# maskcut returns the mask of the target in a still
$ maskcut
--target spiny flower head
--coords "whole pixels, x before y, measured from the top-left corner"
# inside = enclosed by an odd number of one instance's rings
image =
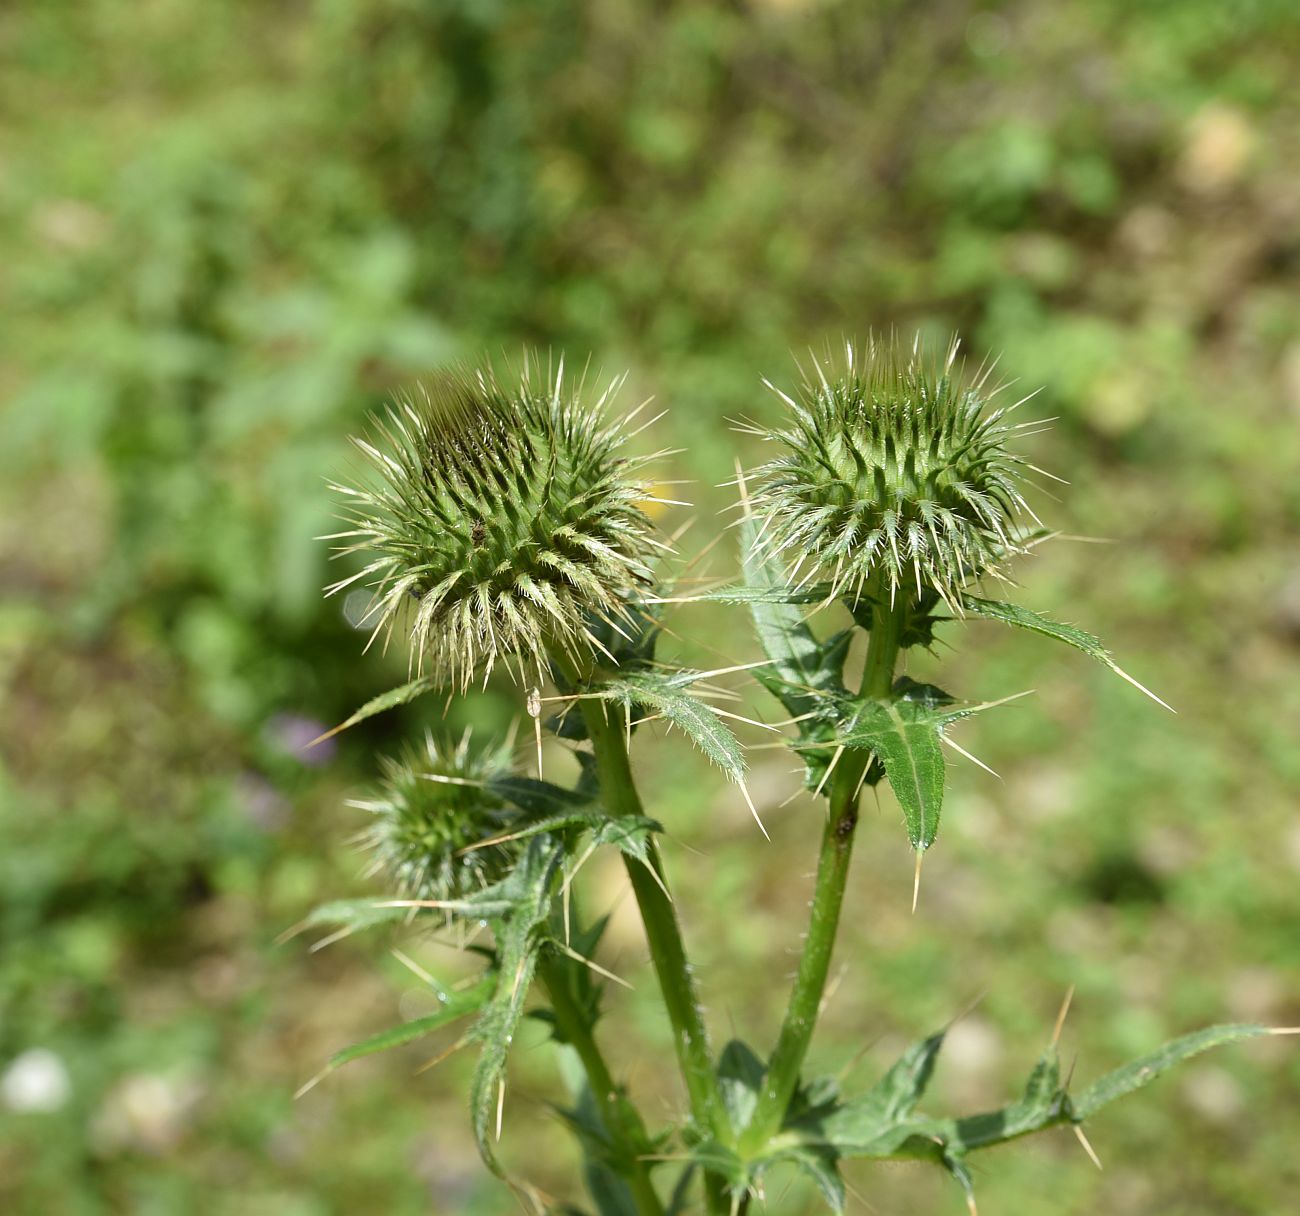
[[[648,459],[623,455],[628,417],[610,424],[604,414],[622,379],[616,379],[593,406],[581,401],[583,385],[565,380],[562,360],[555,371],[526,358],[519,379],[506,386],[491,369],[454,369],[374,420],[372,436],[354,440],[370,469],[359,485],[334,487],[349,503],[342,554],[361,552],[372,558],[360,573],[331,586],[331,595],[358,580],[372,580],[377,635],[407,621],[415,665],[462,687],[506,658],[515,660],[521,679],[535,682],[548,667],[547,652],[556,647],[580,660],[600,646],[592,623],[626,617],[628,600],[650,584],[653,550],[661,547],[641,506],[651,495],[636,473]]]
[[[372,822],[361,836],[362,846],[374,852],[373,871],[382,871],[406,899],[461,900],[504,877],[515,858],[509,842],[475,847],[508,831],[516,813],[491,791],[491,780],[508,772],[506,749],[473,749],[468,733],[455,745],[427,735],[422,747],[407,747],[396,757],[381,757],[381,779],[371,796],[349,804],[372,815]]]
[[[966,382],[956,364],[957,344],[954,340],[942,361],[928,357],[917,341],[909,351],[870,340],[861,352],[848,344],[841,368],[814,362],[815,375],[805,380],[796,400],[781,394],[791,409],[788,422],[774,432],[757,432],[780,445],[782,452],[756,471],[753,506],[760,525],[758,548],[785,561],[791,584],[821,577],[831,580],[832,595],[888,592],[891,601],[901,587],[932,591],[951,604],[963,582],[997,571],[1008,556],[1019,551],[1015,517],[1029,511],[1020,489],[1027,463],[1006,446],[1017,427],[1004,422],[1008,409],[984,410],[997,388],[986,394],[987,369]]]

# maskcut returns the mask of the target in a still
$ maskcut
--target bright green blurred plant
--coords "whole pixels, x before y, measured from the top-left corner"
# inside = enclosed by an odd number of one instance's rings
[[[662,548],[639,505],[653,501],[637,460],[620,453],[626,420],[609,422],[609,391],[589,407],[581,385],[527,361],[518,382],[460,369],[417,400],[405,400],[357,444],[374,472],[369,480],[341,487],[351,522],[339,554],[367,553],[367,564],[335,589],[371,580],[376,632],[408,631],[417,679],[364,705],[347,725],[442,686],[465,694],[471,677],[513,658],[539,735],[544,728],[574,746],[582,777],[573,788],[507,772],[504,753],[436,742],[389,762],[378,794],[357,804],[376,817],[367,838],[399,898],[326,905],[311,920],[349,929],[413,915],[491,926],[487,966],[468,990],[434,988],[443,1007],[337,1054],[330,1068],[473,1017],[463,1040],[481,1046],[471,1094],[472,1123],[484,1162],[505,1179],[493,1147],[501,1134],[507,1055],[535,985],[553,1038],[580,1061],[576,1103],[564,1116],[582,1146],[590,1199],[600,1216],[662,1216],[687,1210],[696,1179],[709,1212],[745,1212],[773,1167],[789,1165],[813,1178],[831,1209],[844,1210],[841,1160],[915,1158],[933,1161],[958,1181],[974,1211],[970,1153],[1056,1125],[1081,1126],[1103,1106],[1207,1047],[1277,1032],[1258,1025],[1221,1025],[1174,1041],[1077,1092],[1061,1074],[1055,1029],[1018,1099],[998,1110],[952,1119],[919,1111],[946,1032],[919,1039],[871,1089],[853,1094],[803,1068],[822,1004],[865,786],[889,783],[918,861],[936,839],[946,778],[941,748],[950,723],[988,708],[896,674],[901,655],[973,615],[1063,641],[1124,675],[1094,636],[974,591],[981,579],[1005,580],[1009,560],[1052,535],[1024,524],[1027,463],[1010,445],[1031,423],[1014,423],[987,368],[967,378],[952,344],[943,357],[876,341],[814,366],[775,432],[752,428],[776,453],[750,475],[739,474],[744,581],[697,598],[748,605],[767,660],[750,669],[786,711],[812,800],[826,799],[818,871],[805,945],[778,1042],[766,1058],[738,1040],[713,1053],[656,838],[629,765],[629,743],[639,723],[661,717],[684,732],[743,790],[744,756],[706,682],[725,673],[688,670],[654,657],[668,580],[654,577]],[[650,1129],[606,1064],[595,1034],[602,1011],[595,952],[605,922],[587,923],[576,904],[573,875],[597,847],[621,851],[644,926],[687,1098],[679,1126]],[[851,624],[822,638],[814,633],[801,605],[846,609]],[[853,687],[844,668],[856,635],[867,639],[862,677]],[[550,679],[564,712],[543,722],[541,685]]]

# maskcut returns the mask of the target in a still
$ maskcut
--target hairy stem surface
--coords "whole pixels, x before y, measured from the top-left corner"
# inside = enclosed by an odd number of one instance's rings
[[[713,1135],[727,1134],[727,1120],[719,1099],[708,1038],[674,907],[667,893],[663,869],[655,841],[649,842],[650,869],[634,859],[625,856],[626,868],[643,921],[650,952],[673,1033],[674,1045],[687,1090],[693,1117],[701,1129]],[[625,741],[623,711],[596,698],[579,701],[595,755],[601,792],[611,813],[622,816],[641,816],[644,812],[632,778]]]
[[[758,1153],[779,1130],[796,1088],[820,1010],[839,923],[858,816],[860,786],[871,756],[864,751],[847,751],[840,755],[831,779],[826,820],[821,845],[808,931],[790,1000],[755,1113],[741,1140],[743,1151]],[[901,614],[885,604],[876,603],[861,690],[864,697],[883,697],[890,691],[898,652]]]
[[[621,1175],[633,1198],[638,1216],[664,1216],[664,1208],[650,1180],[647,1164],[638,1157],[645,1137],[639,1118],[616,1086],[585,1015],[573,996],[566,967],[553,957],[540,962],[539,973],[548,992],[558,1032],[577,1052],[585,1071],[588,1085],[606,1133],[620,1160],[625,1163]]]

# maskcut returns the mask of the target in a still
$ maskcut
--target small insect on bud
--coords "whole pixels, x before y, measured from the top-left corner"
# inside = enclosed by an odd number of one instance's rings
[[[332,538],[346,541],[338,554],[365,553],[370,559],[360,573],[331,586],[331,594],[367,578],[374,590],[375,635],[407,625],[416,667],[463,688],[504,659],[514,660],[521,682],[536,682],[556,648],[580,660],[600,646],[595,627],[627,616],[627,599],[650,585],[656,539],[642,507],[648,487],[635,477],[644,460],[623,455],[626,419],[609,423],[604,410],[622,382],[617,378],[590,407],[581,400],[583,385],[565,380],[562,362],[555,372],[525,358],[521,376],[507,387],[491,369],[458,369],[437,377],[413,399],[399,400],[383,419],[374,419],[372,436],[354,441],[371,469],[358,484],[333,487],[345,497],[350,529]]]
[[[508,757],[502,749],[474,750],[467,735],[457,744],[448,744],[427,736],[423,747],[407,748],[396,757],[381,759],[381,779],[371,796],[349,803],[373,816],[361,839],[362,846],[374,853],[374,870],[384,872],[403,898],[423,900],[461,900],[507,874],[515,855],[511,842],[483,844],[508,833],[517,813],[491,791],[491,780],[508,772]]]
[[[790,583],[828,579],[834,596],[875,592],[891,597],[914,585],[918,597],[928,590],[952,603],[961,584],[999,568],[1019,547],[1015,520],[1022,511],[1032,516],[1019,489],[1028,463],[1006,447],[1016,428],[1003,420],[1012,407],[985,412],[985,405],[999,390],[987,390],[988,370],[965,380],[954,340],[942,361],[928,356],[917,341],[909,350],[870,339],[862,351],[848,345],[842,367],[817,362],[794,400],[781,394],[791,409],[788,423],[762,436],[780,445],[782,452],[756,471],[753,505],[760,524],[758,548],[786,563]]]

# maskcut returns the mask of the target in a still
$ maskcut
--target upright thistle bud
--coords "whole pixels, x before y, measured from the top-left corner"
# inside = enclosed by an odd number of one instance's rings
[[[335,486],[348,500],[350,529],[341,553],[362,552],[372,557],[361,573],[333,585],[331,593],[369,577],[375,590],[376,633],[407,623],[415,665],[462,687],[506,658],[515,659],[522,679],[536,680],[554,646],[580,660],[600,645],[592,627],[627,615],[627,599],[650,584],[654,529],[639,505],[648,498],[648,487],[635,476],[643,461],[621,454],[626,424],[606,421],[603,411],[622,381],[616,379],[592,407],[581,402],[582,384],[567,382],[562,368],[542,379],[535,364],[526,359],[519,381],[507,388],[490,369],[459,369],[438,378],[415,399],[400,400],[375,426],[371,438],[354,440],[370,467],[370,476],[357,486]]]
[[[1016,516],[1029,510],[1019,490],[1026,462],[1006,447],[1015,428],[1005,423],[1006,408],[985,413],[987,371],[966,382],[955,365],[957,346],[954,340],[942,362],[928,358],[917,342],[909,351],[870,341],[862,352],[848,345],[841,369],[814,364],[815,377],[804,382],[796,400],[784,396],[792,415],[784,427],[762,435],[783,449],[757,471],[754,501],[761,550],[785,562],[791,583],[822,577],[831,582],[834,594],[888,593],[891,601],[900,589],[914,585],[918,596],[930,589],[951,604],[964,581],[998,570],[1007,557],[1021,550],[1016,540]]]
[[[381,758],[381,779],[372,796],[349,804],[372,815],[372,821],[361,837],[362,846],[374,853],[374,870],[383,872],[405,898],[425,900],[460,900],[506,876],[514,856],[509,844],[482,844],[508,831],[515,813],[491,791],[492,778],[504,775],[508,768],[503,750],[472,750],[468,735],[455,746],[440,743],[430,734],[422,748],[408,748],[395,758]]]

